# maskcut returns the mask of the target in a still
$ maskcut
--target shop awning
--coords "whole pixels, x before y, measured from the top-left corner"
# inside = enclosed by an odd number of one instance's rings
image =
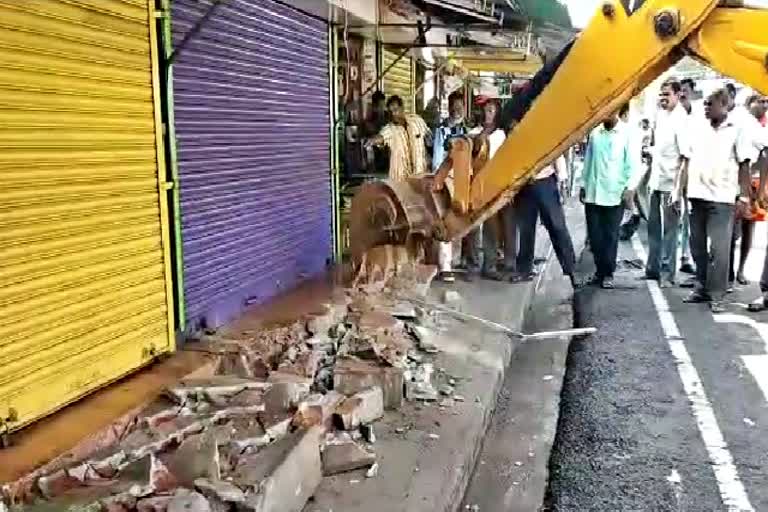
[[[510,73],[522,76],[534,75],[542,66],[542,58],[532,54],[527,55],[523,52],[511,50],[483,50],[464,48],[449,51],[450,58],[467,71],[482,72]]]

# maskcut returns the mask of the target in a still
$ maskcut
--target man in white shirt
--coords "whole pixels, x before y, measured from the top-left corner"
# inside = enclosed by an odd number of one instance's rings
[[[679,103],[680,83],[675,80],[669,80],[662,85],[660,92],[659,110],[654,131],[654,140],[651,172],[648,185],[650,192],[650,208],[648,220],[648,259],[646,265],[646,279],[661,281],[661,286],[667,286],[675,283],[678,240],[680,220],[679,210],[672,202],[672,190],[680,172],[688,160],[690,152],[687,141],[688,122],[686,112]],[[666,269],[662,268],[662,256],[666,257],[668,264]]]
[[[690,303],[709,302],[712,312],[719,313],[725,311],[722,303],[728,287],[729,256],[734,214],[746,212],[749,206],[750,178],[750,162],[755,160],[756,154],[752,138],[729,118],[730,98],[726,90],[718,90],[705,101],[705,115],[708,122],[698,124],[691,136],[691,158],[688,166],[684,167],[675,189],[674,198],[690,199],[691,205],[691,247],[697,270],[698,288],[684,301]]]
[[[694,80],[690,78],[686,78],[681,81],[680,104],[688,115],[688,123],[704,122],[703,104],[703,100],[694,100],[696,93],[696,84]],[[696,271],[691,262],[690,237],[690,209],[687,201],[683,206],[681,218],[681,234],[680,238],[681,260],[680,271],[689,274],[695,275]],[[695,287],[695,276],[687,283],[691,287]]]

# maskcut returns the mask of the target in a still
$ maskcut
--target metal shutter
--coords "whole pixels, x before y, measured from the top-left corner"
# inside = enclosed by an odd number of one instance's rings
[[[219,5],[188,43],[174,65],[175,128],[179,148],[185,300],[189,328],[220,325],[241,311],[248,303],[262,302],[303,279],[323,272],[331,252],[330,129],[328,25],[273,0],[229,0]],[[211,0],[174,0],[172,13],[174,43],[176,47],[208,10]]]
[[[156,82],[155,30],[148,0],[0,0],[0,170],[3,190],[0,206],[0,420],[12,419],[0,429],[15,429],[54,410],[150,361],[151,355],[172,350],[172,313],[166,251],[168,238],[167,205],[159,192],[158,167],[160,137]]]
[[[383,91],[387,97],[397,95],[401,97],[406,111],[412,113],[416,110],[414,109],[413,86],[413,71],[412,58],[407,55],[399,60],[383,77]],[[383,66],[382,71],[388,69],[391,64],[396,60],[400,52],[391,50],[385,48],[383,51]]]

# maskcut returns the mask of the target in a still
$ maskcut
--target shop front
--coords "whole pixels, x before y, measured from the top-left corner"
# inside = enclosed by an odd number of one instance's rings
[[[179,53],[173,64],[173,94],[180,188],[186,330],[220,326],[251,304],[261,303],[305,280],[324,272],[332,256],[331,123],[329,30],[327,22],[276,0],[234,0],[214,5],[212,1],[174,0],[172,12],[174,46]]]
[[[13,431],[148,363],[158,355],[174,349],[174,315],[170,261],[170,236],[158,78],[159,70],[153,1],[93,1],[4,2],[0,9],[0,88],[3,106],[0,146],[3,192],[0,202],[0,266],[1,270],[0,313],[0,435]]]

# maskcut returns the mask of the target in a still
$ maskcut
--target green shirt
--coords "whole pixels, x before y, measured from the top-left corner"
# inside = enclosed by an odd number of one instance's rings
[[[602,206],[616,206],[622,203],[622,195],[628,184],[633,174],[633,161],[631,153],[632,146],[629,141],[628,130],[623,128],[621,122],[611,130],[607,130],[602,124],[591,132],[587,146],[582,175],[583,186],[585,193],[585,202]]]

